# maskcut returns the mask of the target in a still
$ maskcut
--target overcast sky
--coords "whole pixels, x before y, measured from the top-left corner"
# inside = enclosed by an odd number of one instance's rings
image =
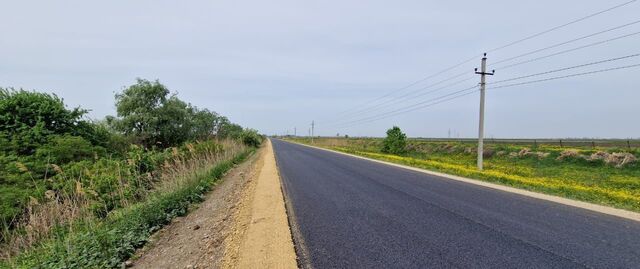
[[[394,92],[393,98],[419,89],[465,71],[473,77],[473,68],[479,66],[480,58],[402,91],[395,90],[486,51],[627,1],[542,0],[534,1],[278,1],[161,1],[157,0],[59,1],[0,0],[2,19],[0,26],[0,87],[14,87],[57,93],[70,105],[91,109],[90,117],[98,119],[115,114],[114,93],[135,82],[135,78],[158,79],[187,102],[226,115],[233,121],[268,134],[291,132],[297,127],[298,134],[306,134],[312,119],[317,122],[317,135],[339,134],[382,136],[387,128],[397,124],[411,136],[434,137],[459,136],[472,137],[477,135],[479,93],[473,94],[430,107],[373,122],[338,128],[339,124],[373,116],[407,106],[477,84],[477,77],[431,94],[406,99],[380,99],[398,101],[354,114],[341,111],[365,108],[363,104],[376,104],[375,98]],[[487,137],[640,137],[640,67],[523,86],[487,91],[486,133]],[[640,1],[489,54],[489,63],[639,20]],[[640,34],[604,44],[496,72],[488,81],[505,79],[617,57],[640,53]],[[507,62],[513,63],[639,31],[640,23]],[[515,81],[524,81],[640,63],[640,56],[628,59]]]

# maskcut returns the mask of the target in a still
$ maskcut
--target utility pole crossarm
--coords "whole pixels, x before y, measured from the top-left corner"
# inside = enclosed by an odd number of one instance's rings
[[[486,67],[486,62],[487,60],[486,53],[484,53],[484,57],[482,58],[481,65],[481,70],[482,71],[478,72],[478,68],[475,68],[475,73],[481,75],[480,90],[480,112],[479,125],[478,148],[477,165],[479,170],[483,170],[483,150],[484,128],[484,113],[485,99],[486,77],[488,75],[495,75],[495,69],[490,73],[487,72]]]

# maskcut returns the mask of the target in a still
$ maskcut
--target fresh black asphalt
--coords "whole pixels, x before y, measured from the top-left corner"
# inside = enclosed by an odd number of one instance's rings
[[[465,183],[273,139],[273,144],[287,202],[290,220],[301,266],[317,268],[640,268],[640,223],[586,210]]]

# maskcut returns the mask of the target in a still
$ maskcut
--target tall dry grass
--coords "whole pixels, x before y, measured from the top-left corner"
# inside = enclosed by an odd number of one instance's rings
[[[78,176],[67,175],[60,167],[54,166],[65,180],[75,181],[75,189],[65,192],[59,192],[47,191],[43,200],[32,198],[22,217],[15,222],[12,228],[4,227],[2,231],[3,242],[0,246],[0,259],[8,259],[20,253],[33,247],[44,240],[53,236],[61,236],[72,231],[76,225],[94,225],[100,220],[92,211],[92,199],[98,195],[95,191],[85,188],[81,183],[86,174]],[[136,177],[138,180],[127,180],[118,170],[118,184],[114,186],[110,194],[120,202],[120,207],[126,207],[143,200],[155,193],[161,193],[170,192],[194,181],[218,164],[224,161],[228,161],[249,149],[246,145],[234,140],[217,140],[214,146],[204,147],[199,143],[186,144],[187,151],[180,151],[176,148],[172,149],[171,158],[166,160],[158,170],[153,173],[130,175]],[[126,194],[132,182],[139,185],[141,192],[133,196]]]

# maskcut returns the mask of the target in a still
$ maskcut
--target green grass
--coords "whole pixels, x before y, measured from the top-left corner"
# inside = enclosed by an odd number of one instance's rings
[[[637,163],[623,168],[617,168],[600,161],[589,161],[581,159],[556,160],[560,153],[569,148],[553,146],[542,146],[532,150],[550,154],[545,158],[539,158],[535,156],[515,157],[508,156],[509,152],[517,152],[525,147],[513,145],[499,145],[491,148],[496,151],[505,151],[508,155],[492,157],[485,159],[485,170],[480,172],[476,168],[476,157],[474,152],[468,152],[470,148],[475,151],[475,145],[454,143],[436,142],[409,141],[410,151],[400,156],[380,153],[380,139],[316,139],[315,145],[347,153],[406,165],[505,185],[548,194],[640,212],[640,167]],[[587,155],[599,150],[614,152],[622,151],[617,148],[598,148],[594,149],[574,148],[581,153]],[[309,143],[309,141],[296,138],[295,142]],[[638,155],[637,149],[630,152]],[[447,145],[448,150],[441,150]]]
[[[203,174],[199,174],[195,180],[189,180],[190,183],[169,192],[159,193],[140,203],[114,212],[107,219],[94,223],[76,223],[71,232],[62,232],[31,250],[0,264],[0,268],[28,268],[120,268],[123,262],[134,254],[135,250],[145,244],[151,234],[170,222],[174,217],[186,214],[190,205],[200,202],[204,199],[204,195],[224,174],[236,164],[245,160],[254,150],[249,150],[231,160],[220,163]]]

